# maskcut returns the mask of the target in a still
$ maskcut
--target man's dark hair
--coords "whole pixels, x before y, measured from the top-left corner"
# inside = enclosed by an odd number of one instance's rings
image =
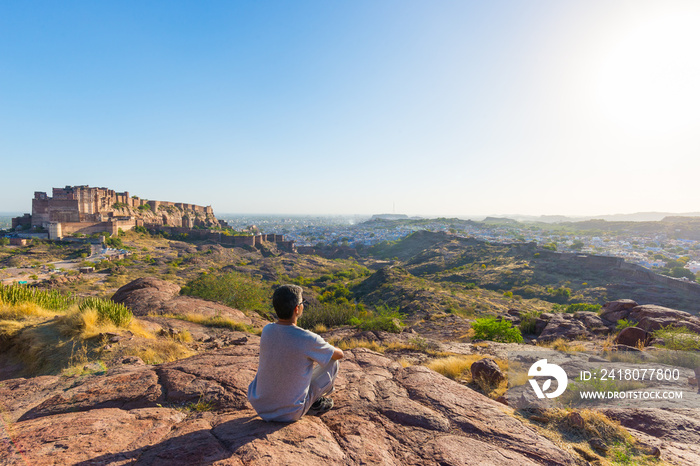
[[[279,319],[287,319],[291,318],[295,308],[303,301],[302,294],[303,291],[301,287],[296,285],[282,285],[274,291],[272,299],[274,309]]]

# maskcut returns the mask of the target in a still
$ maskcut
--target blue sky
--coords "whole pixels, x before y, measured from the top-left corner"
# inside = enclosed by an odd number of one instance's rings
[[[0,154],[1,158],[0,211],[30,211],[33,192],[69,185],[103,186],[152,199],[212,205],[216,213],[369,214],[395,211],[413,215],[544,214],[593,215],[645,211],[700,212],[697,190],[700,164],[700,64],[700,3],[665,1],[318,1],[94,2],[3,2],[0,6]]]

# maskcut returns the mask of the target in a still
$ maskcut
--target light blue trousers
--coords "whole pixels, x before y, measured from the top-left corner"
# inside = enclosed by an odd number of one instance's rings
[[[334,383],[338,373],[339,365],[339,361],[335,360],[331,360],[329,363],[323,366],[316,366],[313,371],[309,391],[304,408],[304,413],[306,413],[314,402],[323,396],[331,393],[334,389]]]

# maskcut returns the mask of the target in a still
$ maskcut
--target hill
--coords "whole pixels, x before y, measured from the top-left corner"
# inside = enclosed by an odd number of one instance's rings
[[[699,313],[700,285],[662,276],[618,258],[570,253],[559,253],[539,248],[533,243],[500,244],[445,234],[419,231],[399,241],[373,248],[372,252],[382,258],[397,258],[408,275],[422,281],[423,285],[442,290],[454,296],[471,293],[474,287],[502,293],[511,293],[516,298],[533,298],[560,304],[579,302],[599,304],[625,296],[633,296],[641,303],[653,303]],[[364,296],[371,296],[370,283],[357,289]]]

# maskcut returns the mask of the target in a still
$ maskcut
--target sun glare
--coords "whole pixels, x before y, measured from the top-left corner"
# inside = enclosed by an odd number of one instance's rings
[[[654,18],[632,30],[616,43],[612,44],[598,75],[598,97],[604,113],[608,119],[625,131],[641,135],[667,135],[687,130],[700,124],[700,27],[700,14],[685,15],[671,15]]]

